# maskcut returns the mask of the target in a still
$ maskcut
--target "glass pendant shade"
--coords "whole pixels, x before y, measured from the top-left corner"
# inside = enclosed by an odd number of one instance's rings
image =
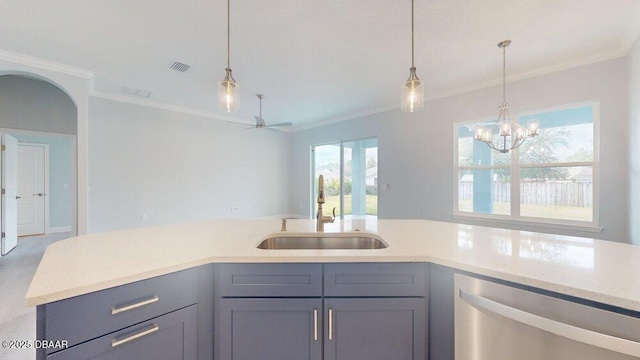
[[[218,107],[227,113],[236,112],[239,108],[240,99],[239,92],[240,88],[233,78],[231,74],[231,69],[227,68],[227,74],[224,80],[218,83],[217,88],[218,103]]]
[[[230,0],[227,0],[227,67],[225,68],[226,74],[224,79],[218,83],[217,88],[218,108],[227,113],[235,112],[239,110],[240,98],[240,88],[232,75],[232,70],[230,64]]]
[[[415,66],[410,71],[410,77],[402,87],[401,90],[401,110],[404,112],[413,112],[421,110],[424,106],[424,88],[422,83],[417,77],[415,73]]]
[[[422,81],[417,77],[414,59],[415,54],[414,49],[414,0],[411,0],[411,61],[410,76],[401,88],[401,111],[406,112],[415,112],[421,110],[424,106],[424,87]]]

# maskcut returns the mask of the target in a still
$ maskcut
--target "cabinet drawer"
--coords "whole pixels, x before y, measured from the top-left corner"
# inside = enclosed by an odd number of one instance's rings
[[[134,359],[139,360],[196,360],[197,316],[196,304],[188,307],[124,329],[119,331],[49,355],[46,360],[76,360],[98,358],[104,360]]]
[[[218,295],[224,297],[320,297],[322,293],[322,265],[318,264],[221,264],[216,269],[216,275],[218,283],[216,287]]]
[[[197,303],[197,273],[196,269],[191,269],[96,292],[44,305],[45,318],[44,337],[48,340],[67,340],[70,347],[77,344],[158,316]]]
[[[324,295],[328,297],[366,297],[375,296],[382,297],[425,296],[425,266],[421,263],[356,263],[354,264],[326,264],[324,271]]]

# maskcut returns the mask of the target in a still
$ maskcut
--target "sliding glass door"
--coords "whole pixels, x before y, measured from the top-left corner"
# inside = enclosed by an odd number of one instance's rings
[[[378,157],[377,138],[360,139],[344,141],[320,145],[312,147],[313,170],[312,179],[313,193],[312,204],[312,213],[315,218],[317,207],[317,188],[319,175],[323,175],[325,184],[325,205],[323,206],[325,214],[329,214],[334,207],[336,208],[336,216],[343,218],[357,218],[376,217],[378,210],[377,206],[378,180]]]

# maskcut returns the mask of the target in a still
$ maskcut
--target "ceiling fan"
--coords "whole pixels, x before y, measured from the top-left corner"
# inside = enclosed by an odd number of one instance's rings
[[[260,116],[255,116],[256,122],[256,126],[252,127],[245,129],[245,130],[257,128],[265,128],[272,131],[279,131],[278,127],[285,127],[294,125],[290,122],[284,122],[275,124],[267,125],[262,117],[262,100],[265,96],[262,94],[257,94],[258,99],[259,97],[260,105]]]

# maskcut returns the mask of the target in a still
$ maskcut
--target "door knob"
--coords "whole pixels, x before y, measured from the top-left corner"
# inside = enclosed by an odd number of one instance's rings
[[[32,195],[36,196],[44,196],[44,194],[42,193],[39,193],[35,194]]]
[[[18,199],[22,198],[19,196],[14,197],[17,199]]]

